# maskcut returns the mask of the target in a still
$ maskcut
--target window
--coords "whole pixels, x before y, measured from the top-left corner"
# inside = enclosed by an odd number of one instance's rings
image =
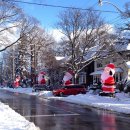
[[[112,59],[112,62],[116,62],[116,59]]]
[[[79,84],[86,83],[86,73],[82,74],[81,74],[79,78]]]
[[[130,61],[130,54],[129,54],[126,56],[128,61],[129,59]]]
[[[116,73],[114,76],[115,82],[118,82],[122,80],[122,74],[120,73]]]
[[[97,62],[97,68],[98,68],[102,67],[102,63]]]
[[[110,62],[111,61],[106,61],[106,64],[109,64]]]
[[[101,76],[99,75],[94,75],[93,78],[93,85],[95,83],[99,83],[101,79]]]

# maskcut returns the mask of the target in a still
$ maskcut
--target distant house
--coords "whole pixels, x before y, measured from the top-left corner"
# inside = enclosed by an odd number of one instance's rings
[[[115,72],[115,81],[118,82],[122,80],[128,78],[126,79],[130,79],[130,44],[126,43],[122,44],[121,42],[119,45],[119,42],[116,46],[115,44],[115,49],[117,53],[117,54],[114,55],[114,57],[111,55],[107,55],[105,58],[101,59],[98,60],[98,59],[94,61],[94,70],[91,74],[90,72],[90,78],[92,75],[93,79],[93,83],[95,82],[99,82],[100,80],[101,75],[105,66],[109,63],[114,63],[116,67]]]
[[[130,78],[130,44],[126,43],[119,43],[115,45],[115,49],[117,53],[117,54],[114,55],[114,57],[110,54],[106,53],[105,51],[101,53],[100,50],[103,47],[99,46],[97,46],[91,47],[87,52],[85,56],[84,54],[84,60],[88,62],[86,63],[90,62],[87,66],[87,63],[86,65],[82,71],[78,73],[78,78],[77,83],[82,84],[84,84],[89,85],[94,83],[95,82],[99,82],[100,80],[101,75],[105,66],[109,63],[114,63],[116,67],[115,72],[116,70],[115,77],[116,82],[118,82],[127,77],[129,80]],[[66,69],[61,65],[64,64],[66,62],[66,58],[62,57],[57,57],[59,58],[56,58],[60,64],[63,68],[62,71]],[[101,59],[102,58],[96,58],[96,60],[93,60],[93,58],[101,55],[105,55],[105,57]]]
[[[85,56],[84,54],[84,60],[88,62],[86,63],[90,63],[87,65],[86,66],[82,71],[82,72],[79,73],[79,77],[78,80],[79,78],[78,83],[80,84],[84,84],[89,85],[93,83],[93,76],[89,75],[93,72],[94,72],[95,65],[95,61],[93,59],[94,57],[99,56],[100,56],[100,49],[103,47],[96,45],[98,46],[96,46],[89,48],[89,49],[86,54]]]

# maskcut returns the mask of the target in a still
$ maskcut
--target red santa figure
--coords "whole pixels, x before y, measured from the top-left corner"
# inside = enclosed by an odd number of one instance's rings
[[[113,75],[114,77],[115,71],[115,65],[112,63],[109,64],[105,67],[103,72],[101,76],[101,81],[103,85],[102,84],[102,89],[103,93],[115,93],[115,81]]]
[[[73,76],[73,71],[70,69],[68,69],[68,70],[65,74],[63,78],[64,85],[67,85],[72,84],[71,80]]]
[[[16,88],[20,86],[20,76],[16,76],[16,78],[14,82],[14,87]]]
[[[44,72],[40,72],[38,75],[38,84],[42,84],[40,85],[46,84],[46,81],[44,77],[46,73]]]

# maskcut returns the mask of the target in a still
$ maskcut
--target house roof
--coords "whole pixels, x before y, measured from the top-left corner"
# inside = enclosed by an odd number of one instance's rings
[[[130,61],[129,61],[125,63],[127,64],[127,65],[130,70]]]
[[[130,50],[130,43],[118,43],[114,46],[115,48],[118,52],[120,51],[123,51]]]
[[[89,74],[92,75],[101,75],[103,71],[103,68],[102,70],[98,70],[91,73]],[[115,70],[116,74],[118,72],[122,72],[124,71],[120,68],[116,68]]]
[[[85,54],[83,58],[84,58],[84,61],[88,61],[92,59],[93,58],[95,58],[93,57],[97,55],[98,52],[99,54],[100,55],[104,56],[108,55],[109,52],[106,50],[100,50],[104,47],[100,45],[97,45],[88,49],[86,54]],[[117,42],[114,46],[117,51],[117,52],[122,51],[130,50],[130,42],[128,45],[128,42],[119,42],[121,43]],[[57,61],[61,62],[65,62],[69,61],[69,60],[71,56],[69,57],[66,56],[66,57],[61,56],[63,57],[58,56],[56,57],[55,57]]]
[[[84,59],[88,61],[92,59],[90,58],[93,58],[97,53],[98,52],[99,52],[102,47],[103,46],[96,45],[96,46],[89,48],[85,56],[84,55]]]
[[[57,61],[62,60],[66,58],[62,56],[56,56],[56,58],[55,56],[56,60],[59,60]]]

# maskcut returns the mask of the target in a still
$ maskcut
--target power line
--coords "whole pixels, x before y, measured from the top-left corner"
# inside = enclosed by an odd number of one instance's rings
[[[92,9],[83,8],[73,7],[66,6],[56,5],[47,4],[39,3],[32,2],[28,2],[17,0],[2,0],[5,1],[11,1],[16,3],[20,3],[32,5],[43,6],[49,7],[58,8],[71,9],[75,9],[84,10],[88,10],[88,11]],[[117,13],[119,12],[113,11],[108,11],[96,10],[92,10],[95,11],[107,13]]]
[[[5,1],[10,1],[18,3],[28,4],[32,5],[43,6],[49,7],[60,8],[73,9],[85,10],[89,10],[88,11],[92,9],[89,9],[85,8],[87,9],[82,8],[72,7],[63,6],[59,5],[54,5],[39,3],[32,2],[28,2],[17,0],[2,0]],[[118,12],[112,11],[108,11],[96,10],[92,10],[95,11],[102,12],[109,13],[107,12],[112,13],[120,13]],[[96,2],[95,4],[91,6],[91,8],[97,5],[99,3]],[[117,22],[116,21],[118,20],[116,20],[119,16],[115,19],[113,20],[115,21],[110,24]],[[107,30],[109,30],[113,27],[111,27]]]
[[[114,24],[120,22],[118,23],[123,23],[124,21],[119,17],[121,16],[119,16],[115,18],[110,21],[108,21],[109,23]],[[121,22],[121,20],[122,20],[122,21]],[[112,21],[112,22],[111,23],[111,21]]]

